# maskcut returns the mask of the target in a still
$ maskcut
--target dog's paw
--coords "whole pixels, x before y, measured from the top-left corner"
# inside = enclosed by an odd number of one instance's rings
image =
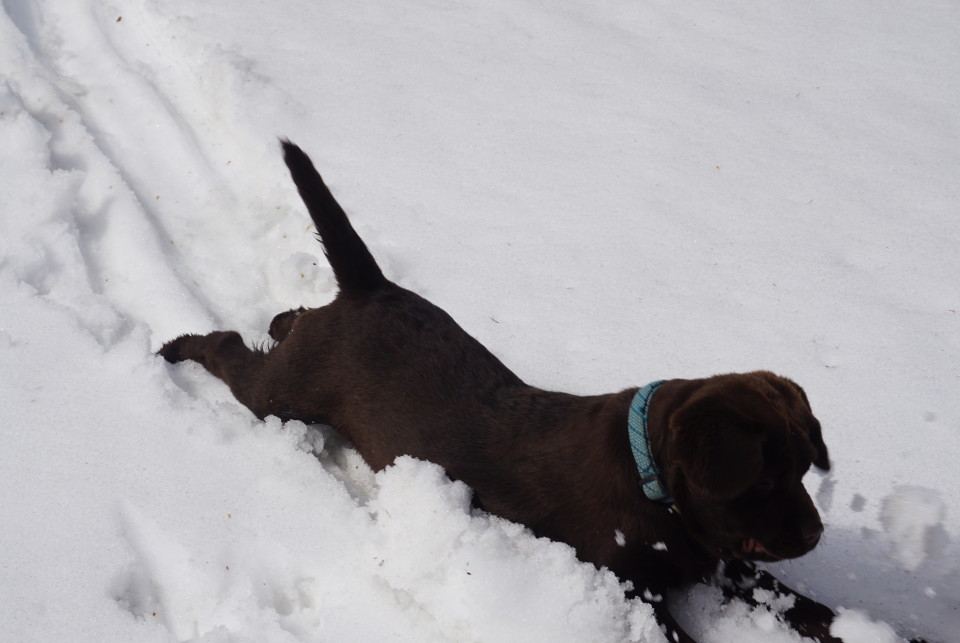
[[[176,363],[189,359],[183,355],[183,347],[185,343],[191,339],[195,335],[183,335],[175,339],[167,342],[157,351],[157,354],[163,357],[167,362]]]

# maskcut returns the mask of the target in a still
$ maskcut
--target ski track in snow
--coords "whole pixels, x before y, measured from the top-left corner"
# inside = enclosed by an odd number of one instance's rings
[[[209,71],[193,66],[178,48],[166,46],[150,32],[150,24],[162,24],[162,18],[141,9],[144,27],[127,29],[106,18],[110,14],[98,3],[74,2],[41,14],[31,3],[11,3],[11,20],[26,40],[27,78],[12,77],[30,89],[13,97],[46,134],[50,169],[74,173],[80,194],[63,198],[73,201],[72,222],[92,287],[116,302],[122,311],[150,324],[165,338],[172,334],[142,302],[178,301],[186,312],[176,329],[206,330],[232,323],[245,328],[254,325],[248,320],[222,319],[221,304],[211,299],[224,283],[251,279],[251,299],[261,303],[267,286],[254,280],[260,276],[235,274],[256,242],[263,243],[267,225],[255,223],[261,211],[277,211],[289,195],[278,196],[274,184],[250,191],[267,195],[263,202],[242,204],[230,190],[224,175],[231,164],[230,155],[251,146],[221,144],[243,138],[203,99],[179,106],[165,93],[147,65],[160,58],[165,81],[175,89],[186,78]],[[196,252],[181,252],[165,228],[189,228],[197,239],[222,239],[230,253],[195,260]],[[225,79],[245,74],[229,56],[214,57]],[[213,149],[201,148],[199,127]],[[299,233],[294,242],[314,251]],[[165,150],[161,160],[143,150]],[[144,61],[132,57],[131,50],[144,56]],[[292,230],[301,233],[305,227],[301,222]],[[168,266],[166,271],[156,271],[157,264]]]
[[[50,319],[68,319],[100,349],[77,348],[89,360],[103,358],[107,372],[129,369],[161,393],[159,402],[184,406],[175,416],[186,428],[184,477],[216,461],[218,449],[236,448],[214,484],[229,489],[229,475],[249,487],[247,516],[221,511],[225,541],[207,542],[185,525],[193,520],[168,509],[156,516],[157,499],[123,496],[109,513],[115,521],[117,557],[101,596],[131,617],[115,635],[143,640],[266,641],[355,640],[630,640],[657,641],[648,605],[626,599],[613,576],[577,563],[570,548],[536,540],[515,525],[469,511],[468,490],[445,479],[438,468],[404,459],[393,469],[373,475],[352,451],[318,428],[253,422],[221,386],[196,369],[165,369],[147,353],[178,333],[235,327],[251,341],[262,341],[271,315],[294,304],[319,305],[335,291],[281,164],[271,126],[244,114],[246,96],[257,95],[261,105],[302,117],[307,111],[240,53],[203,41],[158,2],[40,2],[4,0],[0,24],[0,123],[7,146],[23,156],[4,155],[5,174],[25,179],[6,187],[0,207],[0,275],[31,290],[3,286],[11,299],[47,306]],[[957,631],[960,596],[955,536],[946,527],[955,493],[902,484],[884,498],[856,497],[848,510],[858,515],[867,504],[882,514],[874,525],[839,529],[815,552],[780,574],[814,595],[863,591],[863,598],[850,597],[842,625],[851,636],[891,637],[881,619],[946,640]],[[691,614],[689,628],[705,641],[795,641],[766,610],[721,605],[708,588],[679,597]],[[247,479],[242,459],[269,452],[277,471]],[[280,502],[303,517],[286,531],[270,524],[271,505]],[[829,521],[836,483],[831,475],[820,479],[816,497]],[[0,324],[0,350],[16,350],[26,329]],[[888,550],[888,559],[859,561],[858,577],[830,578],[851,560]],[[331,530],[310,498],[320,489],[327,511],[347,522]],[[842,364],[841,355],[827,344],[819,349],[826,368]],[[327,557],[296,548],[310,538]],[[30,216],[8,214],[22,203],[31,203]],[[220,430],[201,425],[223,416]],[[189,491],[181,490],[189,515]]]
[[[157,287],[157,298],[181,295],[178,290],[198,291],[181,278],[157,285],[157,272],[150,269],[158,261],[172,268],[176,262],[176,254],[160,245],[166,236],[159,224],[144,181],[138,181],[138,166],[148,161],[137,155],[126,164],[117,143],[131,142],[131,134],[152,131],[152,121],[168,114],[158,107],[157,93],[120,58],[106,40],[70,42],[71,35],[89,35],[94,17],[89,4],[71,3],[67,12],[48,18],[62,18],[64,22],[51,24],[41,20],[38,9],[30,3],[10,3],[10,17],[27,42],[20,53],[27,61],[12,79],[18,84],[17,95],[10,96],[36,125],[34,136],[44,140],[50,171],[70,175],[76,193],[63,195],[63,201],[72,204],[68,223],[86,268],[92,294],[105,295],[123,305],[124,290]],[[116,250],[125,248],[136,249],[128,254],[117,257]],[[170,184],[171,193],[188,186]],[[159,271],[160,277],[171,277],[172,270]],[[124,310],[125,314],[137,312],[142,320],[144,311]],[[103,86],[112,79],[114,86]]]

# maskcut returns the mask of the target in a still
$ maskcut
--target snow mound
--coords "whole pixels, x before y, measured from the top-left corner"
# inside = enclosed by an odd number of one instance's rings
[[[376,520],[379,535],[369,545],[371,560],[376,561],[377,573],[409,610],[429,612],[446,638],[453,640],[495,641],[588,640],[655,641],[662,639],[649,604],[625,598],[620,583],[612,573],[578,561],[574,550],[567,545],[536,538],[524,527],[485,513],[471,510],[471,492],[465,484],[448,480],[441,466],[404,456],[376,476],[378,493],[368,506]]]

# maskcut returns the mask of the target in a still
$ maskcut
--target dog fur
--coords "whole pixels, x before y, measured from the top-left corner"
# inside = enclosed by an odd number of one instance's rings
[[[811,464],[826,471],[830,464],[820,427],[803,390],[794,382],[766,371],[689,380],[668,380],[655,392],[648,411],[651,448],[675,504],[668,506],[645,498],[627,436],[627,414],[635,388],[612,394],[582,397],[528,386],[438,307],[387,279],[302,150],[285,140],[285,162],[313,220],[340,289],[335,301],[321,308],[293,310],[277,315],[269,329],[276,344],[270,351],[250,350],[235,331],[182,336],[164,345],[159,353],[170,362],[194,360],[228,384],[236,398],[262,419],[269,415],[334,426],[376,471],[404,454],[441,464],[449,476],[471,486],[477,507],[528,526],[535,534],[570,544],[584,561],[609,568],[638,591],[660,596],[669,589],[711,578],[722,561],[729,592],[750,598],[754,585],[789,592],[752,563],[802,556],[817,545],[824,526],[801,481]],[[786,617],[802,634],[829,642],[830,610],[800,595]],[[659,601],[658,617],[682,641],[691,641]]]

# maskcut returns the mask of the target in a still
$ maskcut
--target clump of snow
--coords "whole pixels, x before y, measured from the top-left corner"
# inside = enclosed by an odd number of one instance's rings
[[[370,554],[372,570],[413,608],[429,613],[445,637],[451,640],[503,641],[554,640],[567,637],[577,640],[637,640],[630,631],[649,628],[654,621],[651,606],[638,600],[625,602],[622,586],[613,574],[579,562],[570,546],[537,538],[517,524],[470,509],[471,492],[465,484],[450,481],[439,466],[403,456],[377,476],[378,493],[368,504],[377,525],[377,535],[363,546]]]
[[[676,604],[680,607],[680,622],[699,643],[727,643],[734,641],[741,643],[796,643],[801,637],[785,626],[780,615],[783,606],[790,603],[774,596],[766,597],[770,603],[753,607],[740,600],[725,602],[719,589],[711,587],[696,587],[675,597]]]
[[[906,571],[914,571],[922,564],[937,544],[934,539],[943,532],[942,524],[945,512],[945,507],[940,496],[935,490],[912,486],[902,486],[897,488],[883,499],[880,520],[897,560]]]
[[[860,610],[848,609],[841,608],[837,617],[831,626],[830,631],[831,635],[840,638],[846,643],[901,643],[902,639],[898,636],[891,626],[883,622],[876,622]]]
[[[753,592],[753,599],[759,604],[768,606],[774,609],[778,612],[783,612],[793,607],[796,600],[795,596],[757,588]]]

